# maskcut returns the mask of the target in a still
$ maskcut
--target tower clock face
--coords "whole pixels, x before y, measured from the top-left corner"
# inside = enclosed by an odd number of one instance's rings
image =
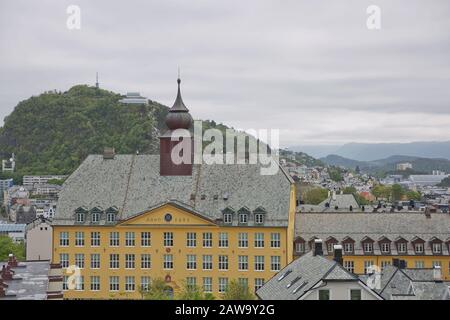
[[[166,222],[170,222],[172,219],[172,215],[170,213],[166,213],[168,214],[165,214],[164,218]]]

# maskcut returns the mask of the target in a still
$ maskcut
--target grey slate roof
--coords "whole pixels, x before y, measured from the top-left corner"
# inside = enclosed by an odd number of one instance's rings
[[[260,175],[260,164],[224,165],[194,165],[192,176],[159,176],[159,155],[116,155],[114,159],[105,159],[100,155],[90,155],[65,182],[59,195],[58,210],[53,224],[74,224],[74,211],[79,207],[84,207],[90,210],[95,207],[108,208],[115,205],[119,211],[119,219],[125,219],[130,216],[143,212],[165,201],[175,200],[188,206],[211,219],[222,218],[222,210],[229,206],[236,211],[245,206],[252,211],[261,206],[267,211],[264,225],[273,226],[287,226],[288,220],[289,200],[291,179],[281,168],[276,175]],[[196,194],[195,200],[191,200],[191,194]],[[228,195],[228,200],[224,200],[224,195]]]
[[[315,256],[309,252],[289,264],[262,286],[256,293],[262,300],[297,300],[301,297],[317,284],[321,280],[331,281],[335,280],[360,281],[357,277],[347,271],[339,264],[333,260],[328,259],[320,255]],[[299,277],[301,278],[288,287],[289,284]],[[297,290],[301,285],[301,289]],[[280,280],[283,275],[285,276]]]
[[[375,290],[385,299],[391,300],[450,300],[450,289],[449,291],[450,282],[435,281],[434,276],[433,269],[400,269],[394,266],[386,266],[381,274],[381,284],[380,288]]]
[[[411,241],[414,237],[418,237],[426,241],[425,246],[425,255],[432,255],[431,246],[428,241],[434,237],[436,237],[445,242],[449,237],[450,233],[450,215],[441,213],[432,213],[428,219],[424,213],[345,213],[297,213],[295,223],[295,237],[302,237],[306,242],[315,237],[325,240],[330,237],[334,237],[339,243],[346,237],[352,238],[355,242],[355,255],[363,255],[361,240],[367,236],[374,240],[374,255],[381,254],[377,241],[384,236],[393,241],[400,237],[408,241],[407,248],[409,254],[414,254],[414,249]],[[394,255],[398,254],[396,246],[392,243],[391,248],[391,254]],[[443,251],[443,255],[449,255],[448,246],[444,244],[442,247]],[[324,253],[326,253],[326,246],[324,246]]]

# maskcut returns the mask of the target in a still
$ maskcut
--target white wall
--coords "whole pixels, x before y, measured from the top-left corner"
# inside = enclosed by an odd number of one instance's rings
[[[304,300],[319,300],[319,289],[330,289],[330,300],[350,300],[350,289],[361,289],[361,300],[379,300],[363,286],[358,282],[347,281],[343,282],[339,281],[340,282],[327,282],[326,285],[320,287],[312,290],[312,292],[305,296]]]
[[[26,254],[26,260],[51,260],[52,254],[52,227],[47,223],[40,223],[35,226],[27,231]]]

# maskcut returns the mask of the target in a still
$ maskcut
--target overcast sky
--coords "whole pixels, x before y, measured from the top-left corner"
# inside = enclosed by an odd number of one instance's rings
[[[257,128],[280,129],[281,145],[320,144],[355,142],[400,142],[424,140],[450,140],[450,1],[392,1],[318,1],[206,0],[116,1],[34,1],[0,0],[0,126],[19,101],[47,90],[56,89],[65,91],[75,84],[94,84],[96,70],[100,76],[100,87],[117,92],[138,91],[146,97],[171,106],[175,98],[177,67],[181,67],[183,97],[194,118],[209,119],[242,129]],[[81,30],[68,30],[66,8],[73,3],[81,8]],[[368,30],[366,8],[373,3],[381,8],[381,30]]]

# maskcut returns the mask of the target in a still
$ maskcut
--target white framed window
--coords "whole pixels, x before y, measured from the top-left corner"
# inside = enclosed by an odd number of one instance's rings
[[[414,247],[415,249],[416,254],[420,254],[424,252],[424,244],[422,243],[416,243]]]
[[[435,254],[441,254],[442,252],[442,244],[440,243],[432,243],[432,252]]]
[[[344,243],[344,252],[349,253],[353,253],[354,249],[353,243],[349,242],[345,242],[347,243]]]
[[[125,235],[125,246],[130,247],[134,247],[135,245],[135,233],[133,232],[126,232]]]
[[[186,284],[188,288],[195,288],[196,286],[196,277],[187,277],[186,280]]]
[[[333,242],[327,242],[327,250],[328,254],[330,254],[334,252],[334,248],[332,247],[336,244]]]
[[[264,271],[264,256],[261,256],[259,255],[254,257],[254,270],[257,271]]]
[[[248,248],[248,233],[244,232],[240,232],[239,234],[238,232],[238,247],[241,248]]]
[[[68,268],[69,266],[69,254],[65,253],[62,253],[58,256],[60,256],[60,263],[62,268]]]
[[[151,282],[151,280],[149,276],[141,276],[141,280],[140,285],[141,290],[145,292],[149,291]]]
[[[354,261],[349,260],[345,260],[343,265],[346,270],[352,273],[354,273]]]
[[[405,242],[399,242],[398,241],[397,246],[398,253],[406,253],[407,251],[407,243]]]
[[[186,235],[186,246],[189,247],[196,247],[196,233],[194,232],[188,232]]]
[[[226,255],[219,255],[218,258],[218,264],[219,270],[228,270],[228,256]]]
[[[90,279],[90,290],[93,291],[99,291],[100,289],[100,277],[98,276],[91,276]]]
[[[239,255],[238,258],[238,270],[241,271],[248,271],[248,256],[244,255]]]
[[[212,291],[212,278],[210,277],[204,277],[203,280],[203,291],[206,293],[211,293]]]
[[[223,216],[223,220],[225,224],[231,224],[232,222],[232,214],[228,213],[225,213]]]
[[[390,253],[391,249],[391,243],[389,242],[382,242],[380,246],[381,252],[384,253],[388,253],[386,254]]]
[[[371,242],[364,242],[363,245],[363,249],[365,253],[372,253],[373,251],[373,243]]]
[[[144,269],[150,269],[151,267],[151,255],[149,254],[141,254],[141,268]]]
[[[224,232],[220,232],[219,235],[219,248],[227,248],[229,244],[228,241],[228,233]]]
[[[76,214],[76,222],[79,223],[83,223],[85,220],[85,213],[82,213],[80,212]]]
[[[372,269],[372,267],[374,264],[375,263],[371,260],[367,260],[369,261],[364,261],[364,274],[368,274]]]
[[[212,255],[203,255],[202,260],[202,269],[205,270],[212,270],[213,266],[213,262]]]
[[[228,278],[219,277],[218,280],[219,281],[219,285],[218,289],[219,293],[224,293],[226,290],[228,286]]]
[[[75,246],[82,247],[80,246],[84,246],[85,243],[84,238],[84,232],[75,232]]]
[[[77,253],[76,255],[75,253],[75,265],[81,269],[83,269],[85,265],[85,259],[84,254]]]
[[[107,214],[107,221],[108,223],[112,223],[115,222],[116,218],[116,214],[111,212],[110,212],[108,213]]]
[[[255,248],[264,248],[264,233],[255,233],[254,236],[254,244]]]
[[[150,247],[151,245],[151,232],[141,232],[141,246],[144,247]]]
[[[69,289],[68,286],[69,276],[63,276],[63,291],[67,291]]]
[[[203,235],[203,248],[211,248],[212,246],[212,233],[210,232],[204,232]]]
[[[432,261],[432,268],[439,267],[443,268],[442,267],[442,262],[440,261]]]
[[[172,247],[173,245],[173,232],[164,232],[164,246],[167,247]]]
[[[304,253],[305,251],[305,243],[303,242],[296,242],[295,245],[295,249],[297,253]]]
[[[79,291],[83,291],[84,289],[84,276],[78,276],[75,282],[75,290]]]
[[[100,219],[100,214],[97,212],[92,212],[91,217],[91,222],[94,223],[98,223]]]
[[[125,254],[125,268],[128,269],[134,269],[135,267],[135,254]]]
[[[93,269],[99,269],[100,267],[100,254],[91,254],[90,257],[90,268]]]
[[[280,271],[281,267],[281,257],[279,256],[271,256],[271,271]]]
[[[241,285],[243,287],[248,288],[248,278],[238,278],[238,282],[240,286]]]
[[[254,288],[255,292],[259,289],[264,285],[264,278],[255,278],[255,284]]]
[[[91,232],[91,245],[92,247],[96,247],[100,246],[100,232]]]
[[[280,248],[281,244],[281,237],[280,233],[271,233],[271,248]]]
[[[163,268],[166,269],[173,269],[173,255],[171,254],[164,254],[163,259]]]
[[[381,261],[381,270],[384,270],[387,266],[391,265],[391,261]]]
[[[125,279],[125,291],[130,292],[135,291],[135,277],[133,276],[126,276]]]
[[[119,241],[120,237],[119,232],[110,232],[110,245],[111,247],[115,247],[119,246],[120,242]]]
[[[69,232],[60,232],[60,245],[61,247],[65,247],[69,246]]]
[[[258,224],[263,224],[264,222],[264,215],[262,214],[256,214],[254,215],[255,223]]]
[[[415,262],[415,268],[418,269],[423,269],[425,266],[424,261],[420,260],[416,261]]]
[[[350,300],[361,300],[361,297],[362,293],[360,289],[350,289]]]
[[[110,269],[118,269],[120,266],[120,259],[119,254],[110,254]]]
[[[188,254],[187,257],[186,268],[189,270],[195,270],[197,268],[196,259],[196,255],[192,254]]]
[[[119,291],[120,288],[119,283],[119,277],[117,276],[110,276],[109,279],[109,290],[114,292]]]
[[[248,214],[244,213],[240,213],[242,214],[239,214],[239,223],[242,224],[247,224],[248,222]]]

